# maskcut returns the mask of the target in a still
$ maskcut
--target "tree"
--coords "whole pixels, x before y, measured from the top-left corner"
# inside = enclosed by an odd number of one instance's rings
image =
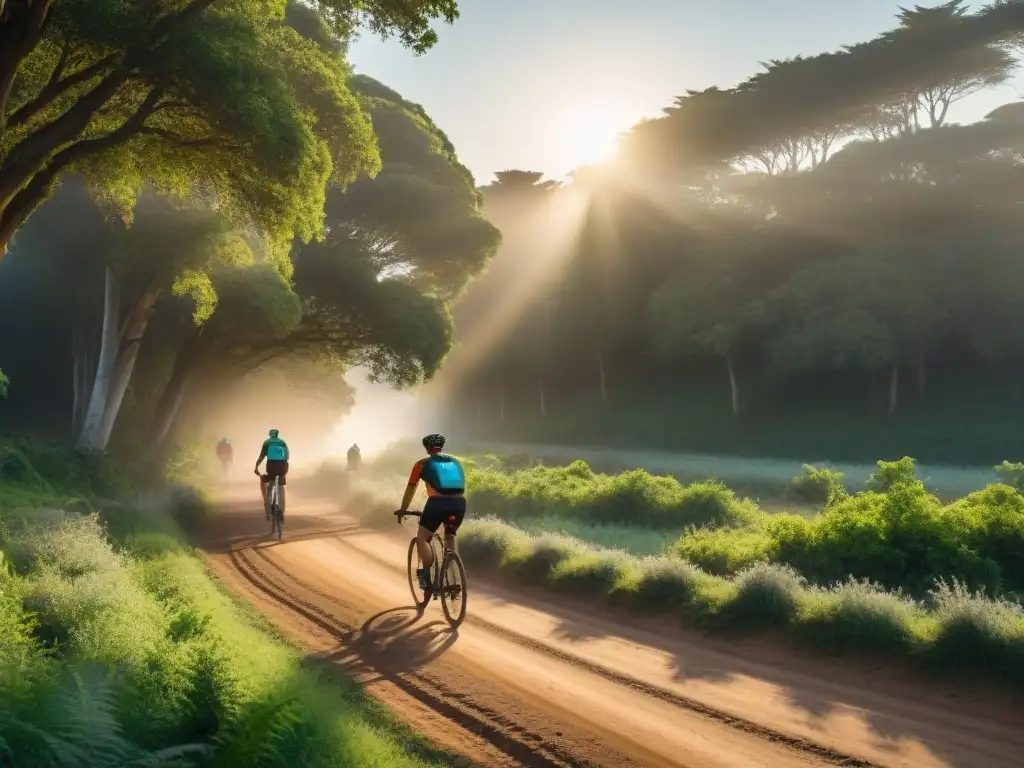
[[[841,126],[862,121],[867,124],[895,106],[916,105],[917,95],[931,92],[939,117],[942,104],[966,94],[980,82],[990,83],[1006,77],[1013,62],[1006,54],[1006,46],[1018,39],[1024,26],[1024,4],[1015,0],[990,6],[974,14],[948,13],[944,24],[911,25],[835,52],[771,63],[767,69],[730,90],[711,88],[698,92],[690,91],[665,110],[663,117],[638,123],[623,141],[619,164],[625,169],[660,183],[666,179],[687,178],[711,164],[729,161]]]
[[[224,263],[242,265],[252,263],[253,256],[247,245],[209,211],[191,208],[177,209],[159,200],[145,198],[137,208],[132,226],[126,230],[112,224],[107,251],[104,327],[98,365],[89,406],[78,442],[79,449],[104,450],[109,441],[124,397],[132,377],[144,337],[161,295],[169,291],[177,295],[188,295],[194,303],[193,322],[201,326],[213,313],[217,300],[209,276],[211,270]]]
[[[49,197],[56,182],[71,171],[85,173],[126,211],[145,178],[164,191],[216,199],[221,208],[259,228],[284,249],[295,234],[307,240],[318,235],[325,185],[331,177],[342,183],[378,169],[370,125],[346,86],[347,71],[340,55],[328,53],[284,24],[284,3],[270,11],[261,3],[196,0],[175,4],[84,2],[80,0],[12,0],[0,8],[0,247],[5,248],[25,220]],[[456,0],[325,0],[312,6],[334,34],[351,34],[359,23],[384,36],[394,35],[416,51],[426,51],[437,39],[430,22],[439,17],[451,23],[457,16]]]
[[[739,267],[705,261],[687,268],[651,295],[649,311],[649,336],[655,352],[667,358],[690,352],[720,357],[725,366],[729,385],[731,414],[738,419],[741,411],[738,366],[744,347],[745,335],[751,324],[749,302],[750,292]]]

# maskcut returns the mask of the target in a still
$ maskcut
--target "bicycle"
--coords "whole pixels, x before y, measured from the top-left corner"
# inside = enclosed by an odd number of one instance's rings
[[[283,513],[280,506],[279,483],[280,476],[275,475],[270,478],[268,483],[267,496],[267,505],[269,509],[272,524],[271,529],[271,536],[274,536],[275,532],[278,540],[282,539],[283,529]],[[255,474],[260,475],[258,469]]]
[[[410,542],[408,556],[408,577],[410,589],[417,609],[422,610],[431,599],[441,598],[443,613],[452,628],[458,627],[465,618],[467,606],[466,572],[460,556],[455,550],[455,517],[451,516],[444,521],[445,534],[443,541],[439,532],[435,532],[430,542],[434,555],[428,587],[421,594],[417,572],[422,565],[415,535]],[[423,512],[417,511],[395,512],[400,525],[404,516],[420,518]]]

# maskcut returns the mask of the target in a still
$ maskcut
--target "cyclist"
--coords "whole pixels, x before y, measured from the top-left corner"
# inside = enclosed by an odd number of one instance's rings
[[[432,434],[423,438],[422,443],[428,455],[413,465],[409,480],[400,508],[395,513],[400,519],[407,511],[422,478],[427,489],[428,499],[423,509],[417,536],[417,544],[422,565],[417,574],[421,589],[428,589],[430,568],[433,564],[433,552],[430,542],[434,534],[447,518],[453,517],[456,531],[464,519],[467,507],[465,495],[465,474],[461,463],[452,456],[442,453],[446,441],[444,435]]]
[[[260,478],[260,487],[267,519],[270,517],[267,485],[272,477],[279,477],[279,501],[282,518],[284,517],[286,503],[285,484],[288,471],[290,454],[286,442],[279,437],[279,430],[270,428],[267,439],[263,443],[254,471]],[[261,475],[259,466],[266,457],[266,473]]]
[[[225,474],[229,473],[233,462],[233,447],[229,437],[223,436],[217,445],[216,452],[224,467]]]
[[[358,471],[361,465],[361,452],[357,444],[354,443],[347,452],[347,463],[348,471],[353,472]]]

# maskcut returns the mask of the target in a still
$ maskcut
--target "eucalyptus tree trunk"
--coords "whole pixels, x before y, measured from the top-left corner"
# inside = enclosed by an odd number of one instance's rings
[[[159,288],[151,287],[137,300],[123,326],[120,337],[120,343],[111,386],[109,392],[100,437],[100,447],[105,449],[108,443],[136,364],[143,337],[153,314],[161,292]]]
[[[729,378],[731,399],[731,411],[734,419],[738,419],[740,414],[740,408],[738,384],[734,366],[731,358],[727,355],[721,355],[726,365]]]
[[[113,377],[118,348],[119,284],[112,267],[108,266],[105,271],[104,304],[100,351],[94,380],[88,405],[85,414],[83,426],[78,438],[76,447],[82,450],[92,451],[102,449],[102,434],[104,414]]]

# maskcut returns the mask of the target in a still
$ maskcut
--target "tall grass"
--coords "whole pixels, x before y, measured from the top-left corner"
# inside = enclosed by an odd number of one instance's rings
[[[679,530],[688,525],[738,525],[753,518],[759,512],[753,502],[739,498],[724,484],[714,481],[684,485],[672,477],[652,475],[639,469],[612,475],[595,473],[586,462],[579,460],[565,467],[533,466],[512,471],[470,464],[467,479],[467,493],[473,507],[512,521],[551,515],[599,524],[615,524]]]
[[[1024,688],[1024,608],[1008,599],[992,599],[954,580],[938,582],[927,596],[918,600],[866,580],[846,579],[828,586],[815,586],[790,566],[758,561],[727,577],[711,575],[686,560],[669,556],[637,557],[618,550],[596,548],[566,535],[532,535],[495,517],[467,521],[460,535],[460,552],[469,566],[485,570],[498,569],[525,583],[542,584],[553,590],[574,593],[583,592],[633,610],[673,614],[697,626],[716,631],[779,629],[796,641],[825,652],[873,653],[902,659],[946,675],[982,676],[1019,690]]]
[[[582,460],[563,467],[531,466],[509,470],[498,460],[469,462],[468,490],[472,514],[490,514],[535,534],[564,533],[587,542],[640,555],[667,552],[686,559],[713,575],[730,576],[763,563],[789,566],[812,584],[830,585],[851,577],[923,597],[938,579],[955,579],[969,588],[992,595],[1024,593],[1024,495],[1015,487],[998,483],[947,504],[927,491],[910,458],[891,462],[880,462],[867,490],[851,495],[842,483],[842,474],[809,466],[790,486],[789,497],[820,508],[817,514],[785,512],[770,515],[715,480],[688,484],[636,470],[614,475],[597,474]],[[1005,475],[1016,465],[1003,465],[997,469]]]
[[[48,507],[23,507],[27,490],[42,496],[56,484],[26,472],[18,484],[0,483],[0,720],[0,764],[44,768],[148,766],[303,766],[417,766],[446,764],[447,758],[401,728],[352,685],[304,664],[301,653],[273,637],[259,620],[216,587],[198,558],[183,542],[174,523],[161,512],[108,503],[102,513],[60,510],[59,496],[51,495]]]

